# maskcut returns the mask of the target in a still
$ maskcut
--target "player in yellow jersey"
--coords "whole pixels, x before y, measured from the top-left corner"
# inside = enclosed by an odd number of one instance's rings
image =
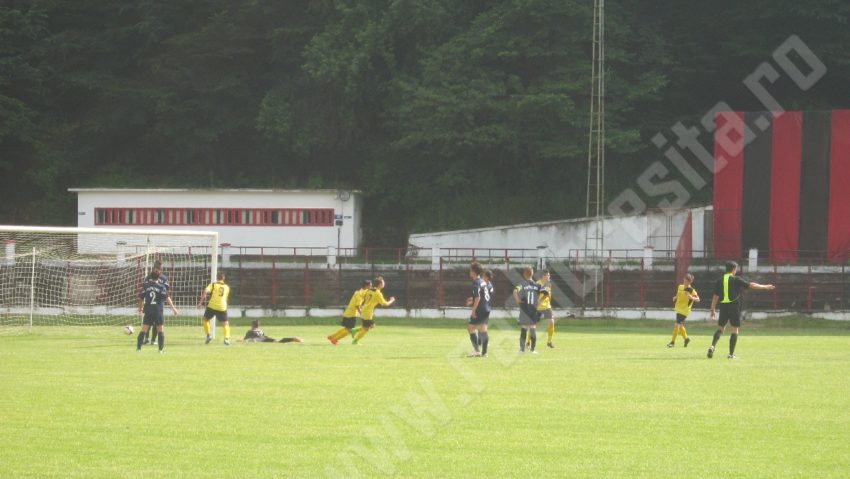
[[[687,317],[690,313],[694,303],[700,302],[699,294],[693,286],[694,276],[688,272],[684,278],[683,283],[678,286],[676,294],[673,298],[676,315],[676,319],[671,342],[667,344],[667,348],[674,348],[677,335],[681,335],[684,339],[684,347],[687,347],[690,341],[684,324]]]
[[[544,269],[538,282],[540,285],[540,297],[537,308],[542,318],[546,319],[548,323],[547,332],[547,346],[554,349],[553,339],[555,332],[555,322],[551,305],[551,300],[552,292],[550,271]]]
[[[215,317],[217,321],[222,323],[224,330],[224,345],[230,345],[230,327],[227,312],[230,287],[225,282],[225,274],[222,272],[217,272],[217,282],[208,284],[203,293],[198,306],[201,307],[209,295],[209,302],[208,302],[203,316],[204,328],[206,339],[205,343],[208,344],[212,341],[210,320]]]
[[[361,308],[363,304],[365,293],[371,289],[373,283],[369,280],[364,280],[360,289],[356,290],[351,297],[347,307],[343,313],[343,318],[341,324],[342,328],[326,338],[335,346],[339,340],[351,334],[356,325],[357,316],[361,315]]]
[[[382,291],[386,285],[382,276],[377,276],[374,281],[371,289],[367,290],[364,294],[364,299],[361,307],[362,321],[362,326],[357,333],[352,344],[359,344],[359,342],[374,326],[374,311],[379,306],[387,307],[392,305],[395,301],[395,297],[390,297],[388,300],[384,298]]]

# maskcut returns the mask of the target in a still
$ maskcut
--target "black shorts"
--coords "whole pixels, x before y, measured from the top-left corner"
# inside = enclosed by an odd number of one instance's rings
[[[687,316],[677,313],[676,316],[676,323],[679,324],[684,324],[685,320],[686,320]]]
[[[343,317],[341,324],[344,328],[351,329],[355,327],[356,325],[356,317]]]
[[[741,327],[741,309],[737,303],[732,305],[728,306],[721,305],[719,309],[718,325],[721,327],[725,327],[727,323],[734,327]]]
[[[362,322],[362,327],[368,329],[373,327],[374,325],[374,320],[369,320],[363,319]]]
[[[164,325],[164,317],[162,312],[147,312],[144,314],[143,323],[145,325]]]
[[[468,324],[473,325],[488,325],[490,312],[477,312],[475,318],[470,317]]]
[[[207,307],[204,313],[204,319],[207,320],[212,319],[214,316],[218,322],[224,322],[228,321],[227,311],[222,311],[214,310],[208,307]]]

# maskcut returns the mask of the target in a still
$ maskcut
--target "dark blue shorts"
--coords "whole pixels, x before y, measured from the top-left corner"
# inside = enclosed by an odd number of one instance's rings
[[[475,318],[470,317],[468,324],[473,325],[484,325],[488,324],[490,312],[477,312]]]
[[[540,313],[535,306],[524,303],[520,304],[520,314],[518,322],[520,326],[528,326],[535,325],[539,322],[540,318]]]
[[[162,312],[145,312],[143,320],[143,325],[164,325],[164,317]]]

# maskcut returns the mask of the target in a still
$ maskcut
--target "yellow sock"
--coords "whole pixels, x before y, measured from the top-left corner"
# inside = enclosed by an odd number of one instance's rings
[[[674,328],[671,343],[675,343],[675,341],[679,332],[679,326],[678,324],[674,326]]]
[[[203,321],[203,325],[204,331],[206,336],[210,336],[211,332],[211,327],[210,322],[209,320],[205,320]]]
[[[349,330],[345,328],[342,328],[336,332],[331,337],[337,340],[338,340],[343,338],[349,334]]]
[[[684,339],[688,339],[688,336],[685,328],[684,325],[680,325],[679,328],[680,333],[681,335]]]
[[[225,323],[223,327],[224,331],[224,335],[225,339],[229,339],[230,337],[230,328],[229,323]]]
[[[366,328],[361,328],[358,332],[356,338],[355,336],[355,340],[359,342],[368,332],[370,330]]]
[[[553,337],[555,333],[555,325],[553,324],[549,324],[547,331],[548,338],[548,342],[552,342]]]

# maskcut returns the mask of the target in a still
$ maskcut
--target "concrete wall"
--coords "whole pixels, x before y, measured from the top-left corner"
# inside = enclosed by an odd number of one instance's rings
[[[359,193],[353,193],[347,201],[341,201],[335,190],[208,190],[72,189],[78,196],[78,227],[95,227],[95,208],[308,208],[333,208],[335,213],[344,215],[343,224],[339,232],[340,248],[358,248],[360,239],[360,225],[361,199]],[[166,225],[113,226],[119,228],[218,231],[220,243],[229,243],[234,246],[279,247],[311,247],[316,248],[337,247],[337,226],[288,226],[284,225],[258,226],[188,225],[182,226]]]
[[[564,220],[430,233],[414,234],[409,237],[410,245],[423,248],[459,248],[468,249],[499,248],[522,249],[544,246],[547,257],[565,257],[581,255],[585,245],[586,229],[594,227],[594,223],[585,219]],[[645,215],[603,219],[604,248],[616,256],[618,251],[631,250],[631,254],[650,246],[659,252],[675,250],[689,212],[693,213],[694,234],[693,249],[700,252],[704,248],[703,235],[703,217],[706,207],[689,210],[681,210],[668,214],[661,212],[651,212]]]

